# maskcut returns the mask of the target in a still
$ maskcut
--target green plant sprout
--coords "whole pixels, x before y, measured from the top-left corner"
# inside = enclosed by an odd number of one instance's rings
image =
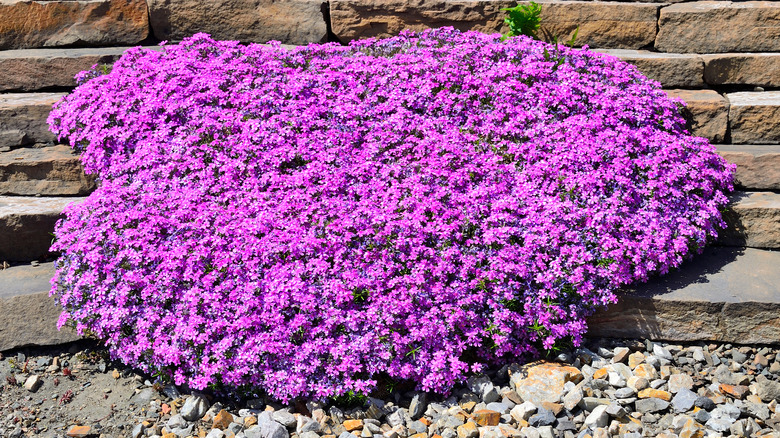
[[[524,35],[538,40],[536,33],[540,27],[542,6],[532,0],[530,3],[525,5],[519,4],[515,7],[501,9],[508,12],[508,16],[504,20],[509,26],[510,30],[506,37]]]

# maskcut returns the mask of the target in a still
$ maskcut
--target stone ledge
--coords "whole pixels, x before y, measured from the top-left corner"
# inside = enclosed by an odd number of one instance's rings
[[[64,93],[9,93],[0,95],[0,147],[9,146],[17,146],[36,143],[54,142],[56,138],[49,130],[46,120],[54,103],[62,97]]]
[[[700,55],[690,54],[682,54],[662,53],[640,50],[618,49],[595,49],[594,51],[617,57],[635,66],[646,76],[661,83],[665,87],[704,87],[704,61]]]
[[[725,94],[730,104],[729,113],[729,126],[732,143],[739,144],[780,144],[780,91],[768,91],[764,92],[741,92]]]
[[[780,344],[780,269],[780,252],[746,248],[710,247],[691,261],[684,263],[679,270],[636,287],[619,296],[619,302],[589,318],[589,336],[629,338],[643,338],[674,341],[719,341],[743,344]]]
[[[49,280],[54,276],[54,263],[45,263],[35,267],[29,265],[13,267],[0,271],[0,351],[27,346],[48,345],[57,345],[81,339],[72,329],[57,330],[56,324],[61,312],[54,299],[47,294],[50,288]]]
[[[428,28],[451,26],[463,30],[475,30],[487,33],[506,32],[505,13],[502,8],[515,6],[517,2],[506,0],[413,0],[331,0],[330,7],[332,30],[342,42],[371,37],[389,37],[404,29],[421,30]],[[560,41],[568,41],[579,25],[579,31],[576,44],[596,47],[637,49],[653,43],[656,33],[656,16],[660,4],[587,1],[555,1],[543,0],[538,2],[542,7],[540,36],[550,41],[557,36]]]
[[[112,64],[130,47],[115,47],[111,48],[53,49],[29,49],[0,51],[0,91],[31,91],[43,89],[49,87],[72,87],[76,85],[74,76],[80,72],[89,69],[96,64]]]
[[[136,44],[148,37],[149,25],[146,0],[113,0],[45,1],[5,0],[0,2],[0,50],[78,45],[83,46],[108,46]]]
[[[772,1],[750,1],[742,2],[720,1],[695,1],[668,6],[661,8],[658,23],[658,32],[655,42],[655,48],[661,52],[682,53],[764,52],[777,51],[780,46],[780,2]]]
[[[717,145],[718,153],[729,162],[737,165],[735,176],[736,186],[743,189],[760,190],[780,190],[780,145],[729,145]]]
[[[729,207],[723,217],[729,225],[718,241],[722,244],[736,246],[745,246],[755,248],[780,249],[780,193],[768,192],[735,192],[731,194]]]
[[[85,175],[79,156],[66,144],[46,147],[16,149],[9,152],[0,152],[0,195],[37,196],[63,196],[86,195],[93,191],[96,186],[94,177]]]
[[[38,259],[48,253],[52,238],[51,233],[64,208],[72,202],[81,202],[84,198],[25,197],[11,196],[0,196],[0,261],[29,261]]]
[[[780,87],[780,53],[729,53],[727,54],[714,54],[702,55],[704,62],[704,80],[711,85],[747,85],[767,87]]]
[[[690,123],[690,130],[693,135],[704,137],[714,143],[722,143],[726,137],[728,122],[728,101],[718,93],[712,90],[687,90],[671,89],[673,90],[665,90],[670,97],[676,97],[682,99],[686,104],[683,114]]]

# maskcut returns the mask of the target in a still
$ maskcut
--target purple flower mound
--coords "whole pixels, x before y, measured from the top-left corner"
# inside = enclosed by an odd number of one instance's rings
[[[62,252],[52,290],[64,308],[61,320],[105,340],[118,359],[195,387],[250,388],[283,400],[371,391],[379,376],[416,381],[420,389],[444,392],[483,365],[530,356],[560,340],[580,341],[592,311],[615,301],[618,288],[674,268],[717,234],[732,170],[705,140],[687,135],[676,103],[632,66],[605,55],[550,46],[521,37],[500,41],[500,36],[444,29],[340,45],[314,45],[293,49],[213,41],[203,34],[159,51],[131,50],[106,74],[83,74],[81,86],[58,103],[50,118],[52,129],[82,152],[87,171],[98,174],[102,185],[82,205],[71,206],[57,228],[55,249]]]

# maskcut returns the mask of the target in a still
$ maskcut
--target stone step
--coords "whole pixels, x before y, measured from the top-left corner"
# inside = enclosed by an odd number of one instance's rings
[[[780,340],[780,251],[746,248],[709,247],[700,255],[685,263],[676,271],[642,285],[635,286],[619,296],[619,302],[589,318],[589,335],[622,338],[642,338],[677,341],[719,341],[743,344],[778,344]]]
[[[0,51],[0,91],[34,91],[54,87],[74,87],[76,83],[73,77],[80,72],[89,69],[96,64],[113,64],[129,47],[110,47],[108,48],[82,48],[28,49]]]
[[[56,138],[49,130],[46,120],[54,103],[62,97],[64,93],[9,93],[0,95],[0,150],[5,147],[11,147],[29,144],[53,142]]]
[[[6,152],[0,152],[0,195],[41,196],[63,196],[86,195],[92,192],[96,187],[94,178],[85,175],[78,155],[68,145],[56,145],[52,146],[29,148],[21,148]]]
[[[729,107],[728,101],[720,94],[712,90],[693,90],[671,89],[666,91],[669,96],[682,99],[686,104],[682,114],[691,122],[690,130],[693,135],[704,137],[713,143],[721,143],[725,141],[728,127]]]
[[[0,50],[49,47],[74,46],[110,46],[138,44],[149,36],[149,22],[146,0],[54,0],[40,1],[18,0],[2,0],[0,7]]]
[[[404,29],[420,30],[431,27],[451,26],[463,30],[471,29],[487,33],[504,32],[509,31],[504,22],[506,13],[502,8],[514,6],[519,3],[511,0],[480,0],[462,1],[434,0],[410,2],[406,0],[331,0],[329,4],[332,32],[343,42],[372,37],[389,37]],[[619,2],[542,0],[537,2],[542,6],[539,36],[550,41],[556,37],[561,41],[568,41],[579,26],[576,45],[589,45],[593,47],[638,49],[653,44],[656,36],[657,16],[661,4]],[[519,4],[529,4],[526,0]]]
[[[0,351],[32,345],[55,345],[79,340],[79,336],[71,329],[65,327],[61,330],[56,330],[57,323],[61,310],[53,298],[49,296],[50,282],[55,270],[53,263],[41,263],[34,266],[28,264],[0,269]]]
[[[728,227],[719,238],[718,242],[724,245],[771,249],[780,249],[780,193],[772,192],[734,192],[730,197],[730,204],[724,215]]]
[[[732,143],[739,144],[780,144],[780,91],[767,91],[765,92],[741,92],[725,94],[729,104],[729,127]]]
[[[52,234],[56,221],[60,218],[62,210],[70,203],[83,201],[84,197],[26,197],[0,196],[0,265],[3,261],[18,262],[36,260],[47,255],[53,238]]]
[[[661,7],[658,22],[658,31],[654,46],[658,51],[673,53],[714,53],[737,52],[774,52],[780,48],[780,2],[772,1],[694,1]]]
[[[736,187],[743,189],[756,190],[771,190],[780,191],[780,145],[744,145],[722,144],[717,146],[718,153],[729,162],[737,165],[735,176]]]
[[[649,78],[659,81],[662,86],[669,88],[694,88],[708,86],[738,85],[768,87],[780,87],[780,53],[751,53],[693,54],[654,52],[645,50],[615,49],[594,49],[594,51],[615,56],[634,65]]]

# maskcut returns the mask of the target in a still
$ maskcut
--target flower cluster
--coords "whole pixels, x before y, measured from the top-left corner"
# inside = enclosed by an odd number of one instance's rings
[[[64,309],[61,320],[106,340],[116,358],[196,388],[212,385],[263,390],[279,400],[370,391],[379,376],[414,380],[422,390],[443,391],[485,365],[536,353],[562,340],[580,341],[592,311],[614,301],[620,287],[675,267],[717,234],[732,171],[705,140],[687,135],[676,103],[633,67],[607,55],[552,46],[523,37],[509,38],[444,28],[379,40],[289,48],[214,41],[202,34],[159,51],[135,49],[123,56],[108,74],[83,74],[81,85],[57,104],[49,119],[52,129],[81,151],[87,171],[98,174],[101,185],[83,204],[71,206],[57,227],[55,249],[62,252],[52,290]]]

